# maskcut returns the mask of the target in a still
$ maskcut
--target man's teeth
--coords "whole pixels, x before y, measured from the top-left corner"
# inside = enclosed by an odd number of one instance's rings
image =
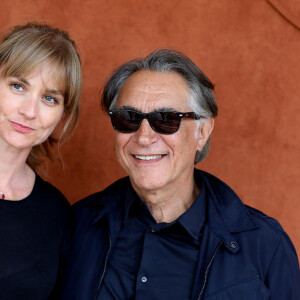
[[[135,158],[142,160],[151,160],[158,159],[162,157],[162,155],[151,155],[147,156],[135,155]]]

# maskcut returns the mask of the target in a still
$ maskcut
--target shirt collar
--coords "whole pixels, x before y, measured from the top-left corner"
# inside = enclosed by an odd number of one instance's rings
[[[146,206],[139,197],[133,188],[131,184],[130,187],[129,187],[126,195],[125,204],[124,220],[126,220],[129,216],[131,211],[132,211],[136,212],[137,210],[145,205]]]
[[[177,220],[193,238],[198,240],[201,232],[201,230],[205,222],[206,216],[206,196],[205,185],[204,185],[201,180],[200,187],[200,192],[191,206],[185,213],[180,216]]]

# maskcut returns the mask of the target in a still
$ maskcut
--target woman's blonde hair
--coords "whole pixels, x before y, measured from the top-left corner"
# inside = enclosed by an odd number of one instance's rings
[[[1,76],[5,77],[9,76],[16,77],[21,77],[30,73],[42,63],[47,62],[50,67],[52,67],[57,80],[62,86],[64,97],[64,106],[65,122],[59,140],[64,136],[71,134],[77,122],[79,113],[79,101],[82,81],[81,74],[81,64],[79,55],[77,52],[75,44],[69,37],[68,33],[47,25],[34,22],[13,27],[10,32],[3,39],[0,44],[0,60]],[[27,159],[27,163],[34,169],[41,163],[41,154],[52,159],[50,147],[53,143],[58,142],[52,135],[46,141],[39,145],[33,147]]]

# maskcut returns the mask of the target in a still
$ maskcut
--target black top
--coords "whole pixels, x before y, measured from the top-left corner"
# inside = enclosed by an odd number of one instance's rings
[[[139,299],[190,299],[193,288],[195,273],[201,242],[201,233],[205,221],[206,199],[205,187],[203,186],[200,193],[190,208],[176,220],[170,223],[156,223],[147,206],[139,198],[132,188],[129,189],[125,203],[126,209],[124,221],[115,245],[112,250],[112,253],[108,261],[106,272],[97,299],[126,299],[130,300]]]
[[[70,214],[70,205],[61,193],[51,185],[36,175],[35,183],[31,194],[23,200],[17,201],[0,200],[0,300],[35,300],[50,299],[50,295],[54,292],[54,288],[59,271],[59,267],[63,264],[64,258],[69,250],[72,225]]]

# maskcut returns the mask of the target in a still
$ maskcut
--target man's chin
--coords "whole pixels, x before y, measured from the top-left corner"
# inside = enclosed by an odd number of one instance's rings
[[[158,190],[163,188],[165,186],[164,182],[161,177],[162,176],[159,176],[155,178],[151,178],[151,176],[147,175],[148,176],[144,176],[144,179],[142,176],[138,176],[130,177],[131,183],[134,189],[138,191],[142,191],[149,192],[153,191],[154,192]]]

